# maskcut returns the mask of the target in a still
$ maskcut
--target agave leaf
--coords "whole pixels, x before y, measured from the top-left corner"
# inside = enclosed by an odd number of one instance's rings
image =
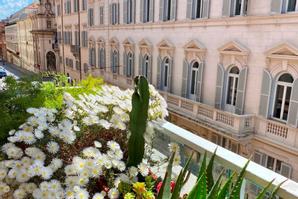
[[[236,182],[232,188],[230,197],[228,198],[231,199],[239,199],[240,197],[240,191],[242,186],[243,178],[244,180],[244,175],[246,171],[246,169],[250,161],[247,161],[247,162],[243,168],[242,169],[237,178]]]
[[[208,194],[207,199],[215,199],[217,196],[218,192],[219,192],[222,180],[223,171],[222,170],[217,180],[210,190]]]
[[[171,157],[168,164],[164,179],[161,187],[158,194],[157,199],[167,199],[171,198],[171,193],[170,184],[171,180],[172,172],[173,163],[175,155],[175,152],[174,152]]]
[[[268,183],[266,187],[264,187],[260,193],[258,195],[256,199],[263,199],[265,195],[268,191],[270,187],[275,179],[274,179],[269,183]]]
[[[191,161],[194,154],[195,153],[192,153],[187,162],[184,168],[181,170],[177,179],[175,187],[173,191],[172,196],[171,198],[174,199],[178,199],[180,195],[181,191],[182,188],[184,183],[185,177],[189,168],[190,164]]]
[[[207,156],[206,152],[205,152],[201,166],[200,171],[199,169],[199,173],[198,180],[199,180],[206,170],[206,166],[207,162],[206,164],[207,160]]]
[[[233,180],[235,175],[236,175],[235,171],[228,179],[224,185],[221,189],[219,193],[218,194],[217,199],[225,199],[228,194],[230,187],[232,183],[232,179]]]
[[[207,169],[207,192],[209,192],[213,186],[214,185],[213,172],[214,161],[216,154],[217,148],[216,148],[208,164]]]
[[[268,199],[274,199],[277,193],[277,192],[282,185],[282,184],[286,182],[288,180],[286,180],[282,182],[275,187],[271,194],[270,198]]]
[[[193,188],[189,194],[187,198],[188,199],[206,199],[207,195],[207,177],[206,168],[205,171],[202,172],[201,176],[194,187]]]

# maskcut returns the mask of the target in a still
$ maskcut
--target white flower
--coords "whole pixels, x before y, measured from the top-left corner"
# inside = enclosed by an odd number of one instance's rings
[[[103,119],[100,119],[99,121],[99,125],[105,128],[106,129],[110,129],[110,128],[112,124],[109,122]]]
[[[25,190],[21,189],[18,189],[14,191],[13,195],[15,199],[24,199],[25,198],[27,194],[26,194]]]
[[[52,141],[47,144],[47,149],[50,153],[55,154],[59,151],[59,147],[58,143]]]
[[[138,169],[135,167],[133,166],[129,168],[129,175],[132,177],[136,177],[138,174]]]
[[[9,192],[10,190],[10,188],[7,184],[0,181],[0,196],[4,194]]]
[[[119,195],[119,193],[117,189],[115,188],[113,188],[109,190],[108,195],[110,199],[118,199]]]
[[[141,174],[141,175],[145,177],[148,176],[149,172],[149,168],[148,165],[142,162],[142,164],[141,162],[138,166],[139,171]]]
[[[113,141],[108,141],[107,144],[109,148],[113,151],[119,150],[120,148],[120,146],[117,142]]]
[[[74,191],[76,192],[75,197],[76,195],[76,199],[88,199],[89,198],[89,194],[87,190],[79,188],[79,190]]]
[[[102,146],[102,144],[100,142],[96,141],[94,141],[94,144],[96,148],[101,148]]]
[[[41,131],[37,129],[36,129],[34,133],[34,134],[36,138],[40,139],[44,138],[44,134],[41,132],[43,131]]]
[[[104,199],[105,197],[105,193],[103,192],[99,193],[96,193],[93,197],[92,199]]]

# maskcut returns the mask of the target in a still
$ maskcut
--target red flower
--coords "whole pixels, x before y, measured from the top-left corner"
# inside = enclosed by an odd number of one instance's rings
[[[160,190],[160,189],[162,186],[163,182],[159,182],[156,187],[157,191],[158,194]],[[173,181],[170,182],[171,191],[172,193],[175,187],[175,182]]]

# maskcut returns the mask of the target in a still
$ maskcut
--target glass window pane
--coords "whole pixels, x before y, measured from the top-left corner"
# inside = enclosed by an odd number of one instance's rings
[[[296,4],[296,0],[288,0],[288,6],[287,10],[288,12],[292,12],[295,11]]]
[[[283,118],[281,119],[286,120],[288,119],[289,106],[290,102],[291,92],[292,88],[291,87],[287,87],[286,95],[284,105]]]
[[[229,77],[228,83],[228,87],[227,100],[227,104],[231,104],[232,103],[232,99],[233,85],[233,80],[234,78],[233,77]]]
[[[280,173],[281,169],[281,162],[282,161],[278,160],[276,162],[275,172]]]
[[[234,66],[236,67],[233,67],[230,71],[230,73],[235,74],[239,74],[239,70],[238,67]]]
[[[196,81],[195,83],[196,79],[196,71],[194,70],[192,70],[191,81],[191,87],[190,94],[195,94],[195,85]]]
[[[270,156],[268,156],[267,159],[267,168],[273,170],[274,166],[274,158]]]
[[[276,94],[275,103],[274,110],[274,114],[273,116],[277,118],[280,118],[281,117],[281,113],[282,103],[284,90],[284,86],[280,85],[277,86]]]
[[[196,4],[197,2],[196,6],[197,4],[196,13],[196,18],[200,18],[201,16],[201,0],[197,0]]]
[[[164,68],[164,86],[167,87],[168,77],[168,65],[166,64]]]
[[[280,76],[278,80],[279,81],[284,82],[293,83],[294,79],[293,78],[290,74],[284,74]]]
[[[235,15],[240,15],[241,13],[241,6],[242,0],[236,0],[235,4],[236,3],[235,11]]]
[[[234,90],[234,94],[233,105],[237,104],[236,103],[237,92],[238,84],[238,78],[235,78],[235,83]]]

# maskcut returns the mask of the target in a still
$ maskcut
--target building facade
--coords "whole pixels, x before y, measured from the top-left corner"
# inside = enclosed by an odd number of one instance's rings
[[[18,38],[18,33],[17,24],[15,23],[10,23],[5,26],[5,36],[6,48],[7,56],[6,61],[13,64],[18,65],[20,65],[19,51]]]
[[[5,34],[5,24],[4,22],[0,22],[0,59],[2,60],[6,60],[6,49]]]
[[[76,11],[76,1],[58,1],[56,3],[58,34],[60,34],[60,56],[63,55],[59,66],[75,78],[79,78],[79,73],[101,76],[108,82],[124,88],[132,87],[132,78],[137,74],[145,75],[150,82],[157,87],[168,102],[170,113],[169,120],[197,134],[246,157],[254,156],[254,161],[285,176],[298,181],[298,40],[298,3],[294,0],[181,0],[99,0],[79,1],[82,8],[80,26],[81,30],[77,33],[78,15]],[[71,47],[80,49],[82,68],[76,68],[74,63],[76,59],[71,51]],[[80,34],[81,41],[72,38],[77,38]]]

